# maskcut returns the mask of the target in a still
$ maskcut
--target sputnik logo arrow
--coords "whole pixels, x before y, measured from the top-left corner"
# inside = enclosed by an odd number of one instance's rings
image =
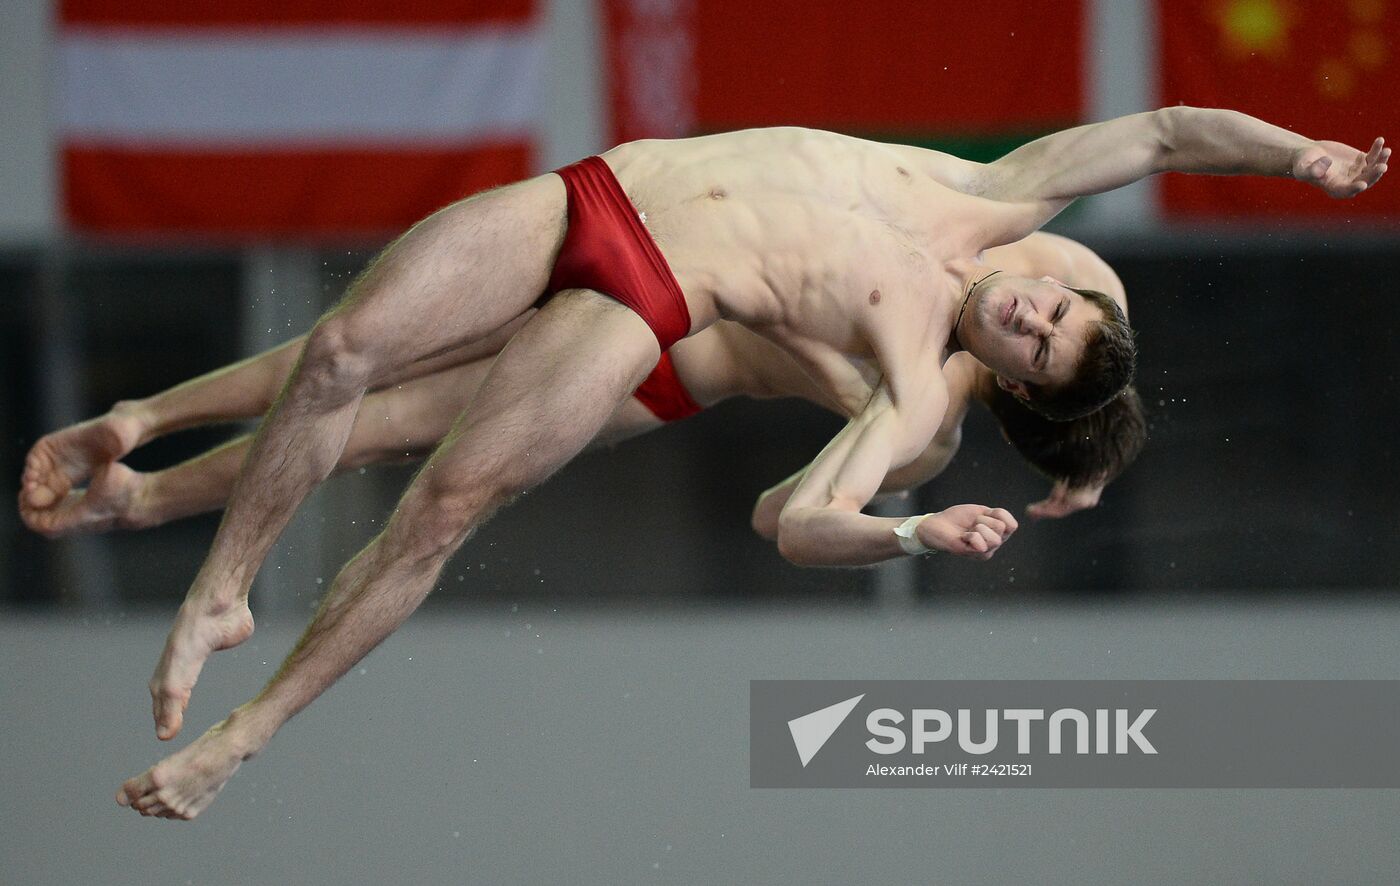
[[[803,767],[816,755],[854,708],[864,698],[863,694],[788,721],[788,726]]]

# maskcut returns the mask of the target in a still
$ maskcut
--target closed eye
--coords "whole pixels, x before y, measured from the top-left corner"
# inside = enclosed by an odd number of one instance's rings
[[[1043,338],[1033,357],[1033,366],[1042,370],[1048,361],[1049,340]],[[1069,298],[1061,301],[1052,317],[1051,323],[1058,323],[1067,314],[1069,307]]]

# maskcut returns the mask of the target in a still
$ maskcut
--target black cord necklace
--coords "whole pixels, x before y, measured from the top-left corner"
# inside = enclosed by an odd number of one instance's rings
[[[963,350],[958,333],[961,320],[974,290],[983,282],[1001,271],[1001,269],[992,271],[983,277],[977,280],[970,285],[965,296],[955,323],[952,337],[957,350]]]

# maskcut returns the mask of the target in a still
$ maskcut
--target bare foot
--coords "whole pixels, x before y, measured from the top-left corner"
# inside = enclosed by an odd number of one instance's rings
[[[36,442],[27,456],[21,482],[21,503],[31,509],[42,510],[63,502],[74,486],[89,478],[97,465],[118,460],[140,444],[145,422],[141,408],[134,403],[119,403],[106,415],[48,434]]]
[[[108,462],[95,465],[87,489],[70,491],[56,506],[37,508],[30,506],[28,498],[22,493],[19,502],[19,509],[22,520],[28,528],[51,539],[73,535],[99,533],[116,528],[138,528],[146,523],[141,515],[146,476],[132,470],[119,462]]]
[[[176,736],[182,727],[183,715],[205,661],[214,652],[231,648],[247,640],[253,634],[254,622],[245,598],[231,606],[209,607],[188,601],[182,605],[150,684],[157,738],[166,741]]]
[[[116,801],[120,806],[133,808],[145,816],[191,820],[208,807],[244,760],[253,755],[224,721],[214,726],[192,744],[161,761],[141,775],[127,780],[117,792]]]

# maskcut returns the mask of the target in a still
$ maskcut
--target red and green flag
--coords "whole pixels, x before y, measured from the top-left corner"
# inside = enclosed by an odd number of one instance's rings
[[[990,159],[1040,134],[1081,122],[1086,111],[1084,5],[1080,0],[1030,3],[995,0],[947,0],[937,3],[851,3],[847,0],[707,0],[701,1],[607,0],[604,7],[613,141],[677,136],[755,126],[802,125],[947,149],[977,159]]]

